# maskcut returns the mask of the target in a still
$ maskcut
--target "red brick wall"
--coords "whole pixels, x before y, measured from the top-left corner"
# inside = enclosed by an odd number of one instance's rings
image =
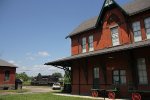
[[[11,84],[15,84],[15,78],[16,68],[4,67],[0,67],[0,85],[8,84],[6,85]],[[8,81],[4,81],[5,75],[5,71],[10,71],[10,79]]]
[[[105,12],[103,22],[104,20],[103,24],[100,24],[103,26],[99,26],[99,28],[97,29],[90,30],[88,31],[75,36],[71,37],[71,51],[72,55],[74,55],[82,53],[81,42],[82,44],[82,38],[85,37],[86,37],[86,43],[87,41],[86,48],[88,53],[88,37],[91,35],[95,36],[94,37],[94,50],[96,50],[103,49],[108,47],[112,47],[112,43],[110,27],[111,27],[118,24],[119,37],[120,41],[120,45],[131,43],[135,40],[133,38],[132,23],[135,21],[139,21],[140,19],[141,25],[142,39],[145,40],[146,38],[145,28],[144,23],[144,19],[148,17],[150,17],[150,15],[149,11],[145,12],[132,16],[128,18],[125,17],[119,8],[115,8]],[[114,14],[115,18],[111,22],[110,20],[111,16],[113,16]],[[101,29],[100,27],[101,27],[103,28]]]
[[[98,56],[96,57],[92,57],[88,58],[87,63],[86,65],[85,63],[85,59],[79,60],[74,62],[72,69],[73,69],[73,74],[72,89],[72,93],[75,94],[79,94],[79,87],[80,89],[80,94],[84,94],[85,95],[90,94],[93,84],[93,67],[95,66],[100,68],[100,84],[105,84],[104,77],[102,70],[102,65],[105,63],[106,68],[107,82],[108,85],[100,85],[100,89],[105,89],[105,88],[109,89],[113,83],[113,78],[112,74],[113,70],[126,70],[126,84],[122,85],[118,85],[118,86],[120,89],[121,94],[120,95],[121,97],[125,97],[128,96],[128,90],[129,86],[128,85],[133,82],[132,73],[135,73],[133,72],[132,71],[132,67],[129,62],[129,60],[132,60],[128,57],[130,57],[129,52],[125,51],[123,52],[121,52]],[[135,58],[135,59],[142,58],[146,58],[147,72],[149,84],[150,82],[150,48],[148,47],[149,48],[145,48],[133,50],[134,53],[133,54]],[[150,90],[150,86],[148,85],[138,85],[138,88],[142,90]],[[85,64],[88,71],[88,82],[86,81],[85,76],[85,71],[83,70],[83,66],[85,66]],[[79,85],[80,83],[80,87]],[[141,53],[142,52],[144,53]],[[111,57],[113,58],[110,58]]]

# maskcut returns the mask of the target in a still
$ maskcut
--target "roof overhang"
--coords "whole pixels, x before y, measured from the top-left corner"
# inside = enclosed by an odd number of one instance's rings
[[[129,50],[145,47],[150,46],[150,40],[144,40],[146,41],[142,41],[130,44],[126,44],[113,47],[109,47],[104,49],[92,52],[84,53],[81,54],[68,57],[54,61],[46,63],[44,64],[46,65],[50,65],[58,67],[57,66],[67,67],[71,67],[73,62],[73,61],[78,60],[89,57],[93,57],[95,56],[102,55],[106,54],[113,53],[121,51]]]
[[[96,26],[91,27],[89,28],[76,33],[70,34],[69,35],[65,37],[65,39],[70,38],[73,36],[78,35],[80,33],[82,33],[96,28]]]

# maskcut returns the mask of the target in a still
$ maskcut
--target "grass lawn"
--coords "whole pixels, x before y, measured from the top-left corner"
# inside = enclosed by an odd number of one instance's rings
[[[23,90],[0,90],[0,94],[5,92],[10,93],[22,93],[30,91],[26,89],[21,89]]]
[[[0,100],[90,100],[92,99],[88,99],[82,98],[72,97],[58,96],[54,95],[51,93],[43,93],[39,94],[23,94],[9,95],[2,95],[4,96],[0,95]]]
[[[31,81],[25,81],[24,83],[23,81],[23,86],[30,86],[31,85]]]

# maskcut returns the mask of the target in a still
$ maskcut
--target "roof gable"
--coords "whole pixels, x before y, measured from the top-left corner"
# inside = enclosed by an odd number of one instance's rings
[[[66,38],[71,37],[78,34],[85,32],[89,30],[94,29],[100,25],[101,23],[102,25],[102,19],[103,21],[104,14],[108,8],[112,7],[114,6],[119,8],[123,14],[127,16],[131,16],[136,14],[150,9],[150,4],[149,0],[136,0],[127,4],[123,6],[120,6],[117,2],[116,4],[115,0],[105,0],[101,10],[99,14],[99,16],[97,16],[94,18],[88,19],[90,20],[85,21],[82,23],[67,36]]]
[[[108,8],[114,7],[114,6],[119,8],[123,13],[123,14],[127,15],[127,13],[121,8],[123,7],[121,7],[113,0],[105,0],[105,1],[103,5],[99,15],[96,23],[96,27],[100,24],[102,24],[102,20],[104,16],[104,14]]]

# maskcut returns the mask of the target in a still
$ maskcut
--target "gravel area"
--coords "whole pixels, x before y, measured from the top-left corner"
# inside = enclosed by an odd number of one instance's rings
[[[23,89],[26,89],[30,91],[28,92],[35,93],[39,93],[50,92],[54,91],[50,88],[52,87],[44,86],[24,86]]]

